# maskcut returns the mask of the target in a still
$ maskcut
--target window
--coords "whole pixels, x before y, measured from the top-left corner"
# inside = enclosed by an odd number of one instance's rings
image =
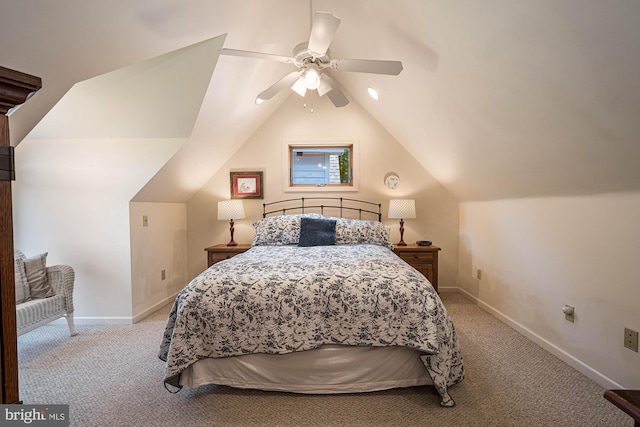
[[[288,188],[310,188],[327,187],[338,190],[334,187],[353,187],[353,144],[319,145],[300,145],[290,144],[288,149],[289,157],[289,176]]]

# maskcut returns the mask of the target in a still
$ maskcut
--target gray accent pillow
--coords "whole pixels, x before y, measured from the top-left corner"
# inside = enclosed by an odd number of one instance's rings
[[[26,275],[24,261],[20,258],[14,258],[15,284],[15,292],[16,304],[20,304],[27,301],[31,300],[30,290]]]
[[[336,221],[329,219],[301,218],[300,231],[300,237],[298,246],[302,247],[336,245]]]
[[[48,280],[46,272],[46,258],[49,253],[44,253],[24,260],[25,269],[28,285],[29,283],[30,294],[32,299],[50,297],[56,295],[55,294]]]

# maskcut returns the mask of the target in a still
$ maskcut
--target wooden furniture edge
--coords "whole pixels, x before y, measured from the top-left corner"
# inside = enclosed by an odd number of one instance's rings
[[[635,422],[634,427],[640,427],[640,390],[608,390],[604,392],[604,397],[621,410],[633,418]]]
[[[15,282],[13,258],[13,229],[11,180],[15,178],[12,171],[10,180],[0,179],[0,328],[0,352],[2,359],[0,366],[0,379],[2,383],[2,391],[0,395],[0,404],[7,404],[20,403],[18,377],[17,336],[15,302]],[[31,95],[42,87],[41,78],[0,66],[0,147],[10,147],[9,120],[7,114],[15,107],[27,101]]]

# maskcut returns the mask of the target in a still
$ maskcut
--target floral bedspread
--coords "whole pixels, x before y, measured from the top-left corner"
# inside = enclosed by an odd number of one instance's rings
[[[336,245],[308,247],[286,246],[254,246],[249,251],[213,265],[197,277],[179,293],[170,314],[159,352],[160,359],[165,362],[165,384],[178,387],[181,372],[199,359],[226,357],[255,353],[280,354],[317,348],[324,344],[338,344],[358,346],[405,346],[423,351],[422,360],[445,406],[455,405],[447,391],[448,387],[463,380],[464,374],[462,357],[454,327],[442,302],[429,282],[387,248],[375,245]]]

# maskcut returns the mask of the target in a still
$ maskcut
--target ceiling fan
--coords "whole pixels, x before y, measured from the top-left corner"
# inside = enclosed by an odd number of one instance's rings
[[[330,59],[329,46],[341,21],[337,16],[327,12],[316,12],[313,17],[309,41],[298,44],[293,50],[292,56],[284,56],[265,53],[223,48],[219,54],[270,60],[293,64],[299,69],[288,74],[260,93],[256,99],[257,105],[269,99],[284,89],[290,88],[301,96],[305,96],[307,90],[317,90],[320,97],[327,95],[336,108],[346,106],[349,101],[338,85],[324,70],[329,69],[335,71],[357,72],[378,74],[397,75],[402,71],[403,67],[401,61],[347,59]]]

